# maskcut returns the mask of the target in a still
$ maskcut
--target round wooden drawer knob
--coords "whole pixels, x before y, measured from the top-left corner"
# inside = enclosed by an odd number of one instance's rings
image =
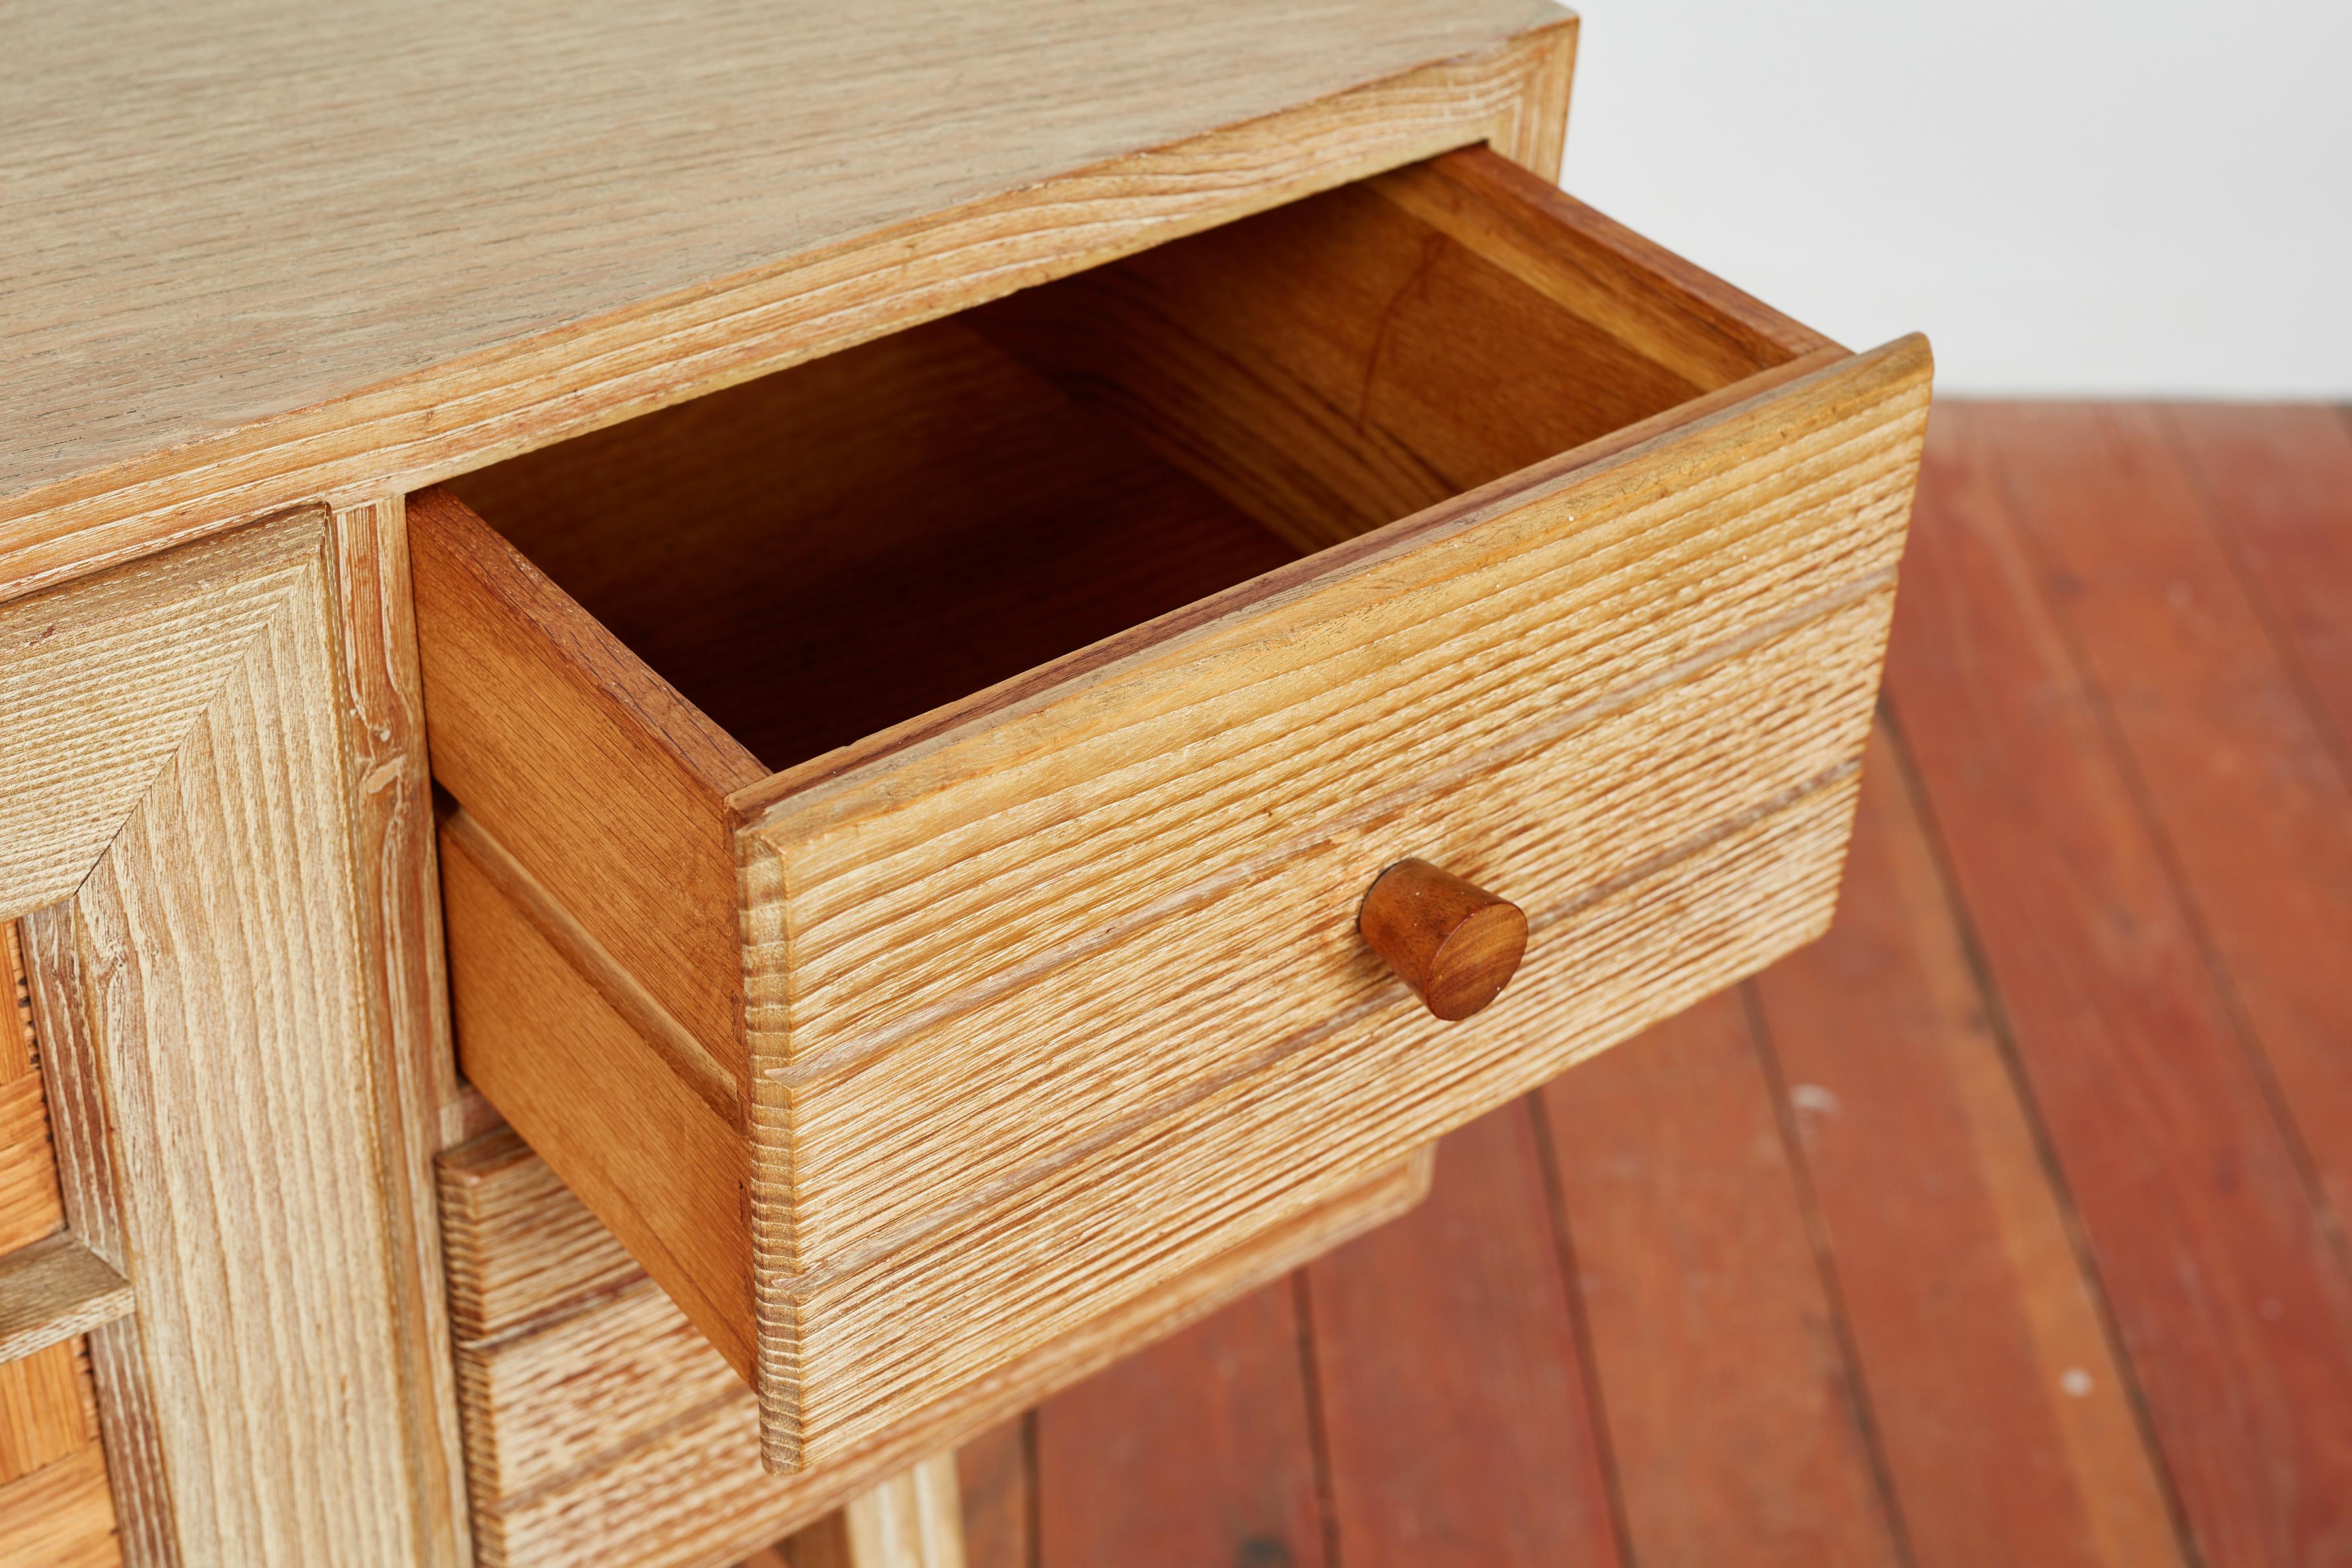
[[[1524,953],[1528,934],[1526,916],[1517,906],[1423,860],[1407,858],[1390,867],[1373,882],[1360,910],[1359,929],[1376,952],[1413,988],[1434,1016],[1456,1022],[1476,1014],[1497,996],[1513,975]]]

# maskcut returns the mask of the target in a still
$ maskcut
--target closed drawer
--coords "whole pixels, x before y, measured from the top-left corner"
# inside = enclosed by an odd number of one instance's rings
[[[756,1398],[618,1243],[506,1128],[443,1153],[438,1162],[457,1386],[464,1419],[475,1557],[481,1568],[572,1568],[588,1562],[643,1568],[702,1568],[738,1562],[920,1458],[950,1449],[1145,1342],[1168,1334],[1414,1205],[1428,1188],[1432,1152],[1426,1149],[1175,1279],[1136,1296],[929,1408],[923,1418],[811,1469],[779,1477],[762,1468]]]
[[[1818,933],[1831,911],[1927,405],[1928,353],[1916,337],[1853,356],[1475,149],[1330,192],[475,474],[410,500],[416,588],[459,1047],[466,1071],[758,1391],[768,1462],[789,1468],[856,1450],[1096,1318],[1353,1186],[1439,1133]],[[1525,963],[1499,1001],[1464,1024],[1435,1020],[1357,933],[1358,906],[1384,867],[1425,858],[1519,903],[1531,927]]]

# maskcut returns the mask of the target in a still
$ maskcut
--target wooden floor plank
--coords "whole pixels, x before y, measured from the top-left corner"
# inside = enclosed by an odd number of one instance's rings
[[[2352,756],[2352,412],[2321,405],[2171,405],[2162,415],[2193,468],[2297,667],[2306,692],[2330,728],[2339,758]]]
[[[2126,760],[2203,933],[2220,961],[2239,1020],[2260,1047],[2338,1225],[2352,1213],[2352,790],[2294,674],[2232,566],[2200,488],[2169,441],[2163,412],[2145,405],[1999,405],[1970,412],[1999,455],[2006,498],[2052,604]],[[2273,490],[2293,484],[2303,467],[2285,452],[2262,470]],[[2345,566],[2352,567],[2352,493],[2340,501]]]
[[[1440,1144],[1432,1194],[1419,1208],[1312,1265],[1305,1271],[1339,1558],[1349,1568],[1462,1568],[1505,1563],[1549,1563],[1601,1568],[1619,1561],[1593,1421],[1580,1370],[1570,1295],[1563,1278],[1528,1105],[1517,1100],[1451,1135]]]
[[[1033,1417],[1024,1416],[1003,1424],[961,1446],[957,1454],[961,1499],[963,1515],[966,1568],[1030,1568],[1034,1552],[1034,1495],[1031,1469]]]
[[[1730,1563],[1811,1568],[1900,1562],[1893,1528],[1883,1509],[1828,1299],[1771,1096],[1740,997],[1723,994],[1563,1076],[1543,1090],[1633,1554],[1643,1566]]]
[[[1839,1294],[1916,1568],[2028,1563],[2041,1568],[2159,1568],[2182,1562],[2162,1485],[2015,1085],[2002,1058],[1897,756],[1883,732],[1873,739],[1836,924],[1828,937],[1771,967],[1754,983],[1767,1040],[1835,1263]]]
[[[1324,1538],[1293,1293],[1286,1281],[1260,1289],[1204,1321],[1054,1397],[1036,1411],[1037,1560],[1042,1568],[1090,1568],[1108,1563],[1153,1568],[1232,1563],[1243,1568],[1322,1568]]]
[[[1888,668],[1893,705],[2040,1113],[2049,1133],[2197,1548],[2210,1565],[2326,1561],[2352,1548],[2352,1297],[2248,1045],[2238,1037],[2176,891],[2051,616],[2000,491],[1984,423],[1962,405],[1939,408],[1931,430]]]

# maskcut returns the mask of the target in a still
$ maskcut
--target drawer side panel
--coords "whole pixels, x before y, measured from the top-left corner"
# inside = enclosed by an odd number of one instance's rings
[[[408,507],[420,658],[433,776],[520,861],[739,1084],[743,1068],[734,858],[723,795],[763,775],[759,763],[657,678],[452,495],[436,489],[412,497]]]

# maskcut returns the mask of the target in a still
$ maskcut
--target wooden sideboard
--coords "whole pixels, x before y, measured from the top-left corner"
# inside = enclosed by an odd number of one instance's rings
[[[324,9],[260,0],[112,21],[79,7],[35,17],[1,64],[8,375],[0,378],[0,904],[21,993],[0,1116],[0,1563],[719,1565],[795,1530],[801,1562],[952,1563],[956,1442],[1414,1202],[1437,1134],[1818,934],[1833,905],[1928,402],[1922,340],[1853,354],[1557,192],[1576,22],[1534,0],[938,5]]]

